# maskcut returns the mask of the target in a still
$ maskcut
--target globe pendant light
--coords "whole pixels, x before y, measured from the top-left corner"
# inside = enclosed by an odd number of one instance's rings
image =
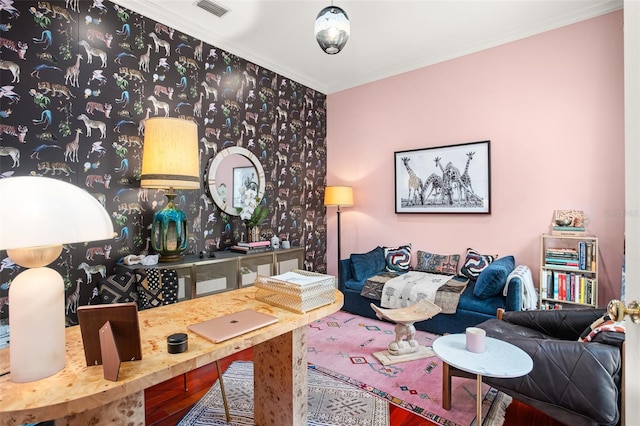
[[[321,10],[317,16],[315,23],[315,35],[318,43],[325,53],[330,54],[337,54],[343,49],[347,42],[350,34],[350,25],[348,17],[344,9],[331,5]]]

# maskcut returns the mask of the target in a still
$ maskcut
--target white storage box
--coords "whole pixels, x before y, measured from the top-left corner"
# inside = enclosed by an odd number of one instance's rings
[[[264,276],[258,276],[254,284],[258,289],[256,293],[256,299],[297,313],[304,313],[308,311],[335,302],[335,277],[317,273],[295,269],[284,274],[270,277]]]

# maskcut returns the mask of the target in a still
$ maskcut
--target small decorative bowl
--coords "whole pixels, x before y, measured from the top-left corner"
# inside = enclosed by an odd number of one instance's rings
[[[571,219],[567,218],[561,218],[563,219],[558,219],[555,221],[558,226],[568,226],[572,223]]]

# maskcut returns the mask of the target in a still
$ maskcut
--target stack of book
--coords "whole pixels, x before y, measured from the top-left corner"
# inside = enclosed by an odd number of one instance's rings
[[[553,226],[552,231],[552,235],[559,236],[581,236],[586,235],[586,231],[585,227],[563,226]]]
[[[235,252],[247,254],[256,254],[271,251],[274,249],[271,246],[270,241],[257,241],[255,242],[239,242],[231,247],[231,250]]]
[[[546,249],[545,256],[545,264],[548,266],[556,266],[564,268],[575,269],[580,269],[579,259],[579,255],[578,250],[571,248],[556,248],[550,247]]]

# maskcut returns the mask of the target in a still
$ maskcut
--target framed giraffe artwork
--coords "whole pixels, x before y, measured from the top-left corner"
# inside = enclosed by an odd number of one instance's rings
[[[490,147],[490,141],[483,141],[394,152],[395,182],[395,213],[466,213],[491,214]]]

